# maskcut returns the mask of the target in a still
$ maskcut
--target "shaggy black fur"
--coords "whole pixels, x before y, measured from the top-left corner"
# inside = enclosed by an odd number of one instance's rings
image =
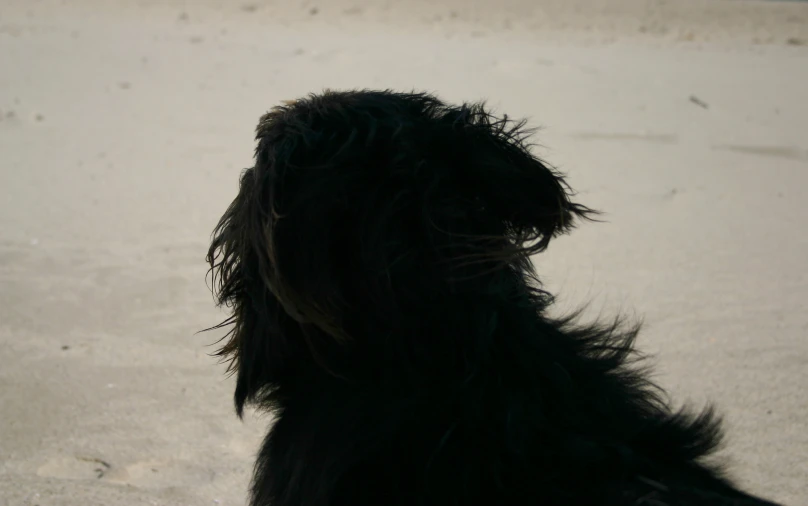
[[[718,446],[721,431],[713,413],[673,412],[637,362],[633,347],[638,328],[618,320],[608,324],[581,325],[576,318],[554,319],[546,313],[553,300],[535,278],[529,256],[545,249],[550,239],[596,213],[574,202],[562,176],[529,153],[525,125],[493,116],[481,104],[447,105],[429,94],[354,91],[328,92],[285,104],[262,117],[257,129],[256,165],[243,173],[239,193],[217,226],[208,256],[219,302],[234,309],[222,354],[238,377],[234,401],[239,415],[248,403],[277,416],[256,463],[251,502],[255,506],[390,506],[771,505],[741,492],[704,460]]]

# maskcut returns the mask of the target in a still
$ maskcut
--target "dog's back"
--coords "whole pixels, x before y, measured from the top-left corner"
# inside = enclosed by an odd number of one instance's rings
[[[233,306],[232,329],[222,350],[237,375],[236,403],[239,414],[247,403],[275,413],[277,419],[258,457],[252,493],[253,506],[639,505],[662,506],[771,504],[743,494],[706,461],[720,442],[720,427],[712,413],[672,412],[632,352],[637,327],[619,321],[606,325],[579,325],[576,318],[554,319],[546,313],[553,300],[535,279],[529,256],[545,249],[550,239],[596,213],[574,202],[562,176],[529,153],[525,125],[492,116],[480,105],[448,106],[430,95],[359,91],[313,96],[273,110],[259,123],[256,165],[243,173],[240,192],[215,231],[209,255],[220,303]]]

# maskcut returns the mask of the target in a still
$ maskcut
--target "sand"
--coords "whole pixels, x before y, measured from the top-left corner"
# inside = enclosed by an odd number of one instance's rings
[[[204,256],[211,228],[236,190],[239,170],[251,164],[252,130],[260,114],[279,101],[328,87],[384,87],[431,90],[452,101],[486,98],[497,110],[528,118],[541,128],[539,153],[568,173],[583,202],[606,211],[606,223],[587,224],[535,260],[549,289],[560,294],[561,309],[592,301],[594,311],[622,309],[645,317],[641,348],[656,355],[657,377],[677,403],[714,401],[727,418],[728,448],[724,454],[740,484],[790,505],[808,504],[808,210],[808,4],[795,2],[697,1],[450,0],[289,2],[204,0],[191,1],[4,0],[0,6],[0,505],[244,505],[253,455],[270,419],[251,415],[238,422],[231,405],[232,381],[209,354],[218,334],[194,334],[222,318],[206,288]]]

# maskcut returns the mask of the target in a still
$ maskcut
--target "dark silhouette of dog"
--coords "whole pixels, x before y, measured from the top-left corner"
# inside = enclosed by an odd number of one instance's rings
[[[249,404],[276,417],[258,456],[251,491],[252,506],[621,506],[772,505],[738,490],[710,458],[721,441],[720,423],[713,412],[674,411],[648,376],[633,346],[639,327],[620,318],[608,323],[584,324],[577,315],[556,319],[547,314],[553,300],[535,276],[529,256],[544,250],[551,239],[598,213],[577,203],[563,176],[531,154],[526,124],[493,115],[483,104],[448,105],[430,94],[381,91],[324,92],[274,108],[259,121],[255,165],[242,173],[239,192],[215,229],[208,256],[217,302],[232,309],[232,316],[216,328],[230,326],[220,353],[236,376],[235,405],[239,416]]]

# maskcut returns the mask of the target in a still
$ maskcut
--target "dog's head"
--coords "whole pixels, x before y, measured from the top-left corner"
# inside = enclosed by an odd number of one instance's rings
[[[551,238],[570,229],[575,217],[585,217],[592,211],[570,201],[570,192],[561,176],[529,152],[524,124],[493,116],[480,104],[448,105],[428,94],[367,91],[327,92],[283,104],[264,116],[257,127],[256,165],[242,173],[239,193],[216,228],[208,256],[218,300],[235,311],[226,324],[234,324],[220,353],[230,360],[237,377],[236,403],[238,408],[310,369],[349,379],[360,374],[369,362],[384,367],[416,358],[418,345],[433,354],[437,345],[423,337],[449,319],[453,308],[470,316],[474,298],[497,296],[497,273],[529,270],[529,256],[544,249]]]

